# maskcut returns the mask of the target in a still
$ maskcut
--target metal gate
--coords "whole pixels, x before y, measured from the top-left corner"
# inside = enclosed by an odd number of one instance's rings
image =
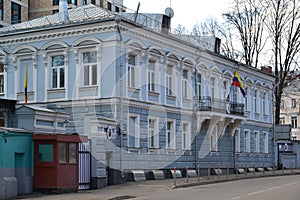
[[[91,188],[91,159],[90,146],[90,142],[89,140],[86,142],[79,143],[79,182],[78,180],[79,185],[78,189],[82,190]]]

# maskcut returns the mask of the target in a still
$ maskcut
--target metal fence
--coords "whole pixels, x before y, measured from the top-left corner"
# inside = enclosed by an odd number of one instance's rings
[[[90,141],[87,142],[79,143],[79,179],[78,181],[79,185],[78,189],[82,190],[91,188],[91,160],[90,145]]]

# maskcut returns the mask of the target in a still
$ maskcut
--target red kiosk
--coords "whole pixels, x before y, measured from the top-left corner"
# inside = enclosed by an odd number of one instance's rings
[[[78,188],[78,143],[82,141],[82,138],[78,135],[56,134],[33,134],[34,148],[34,190],[49,193],[77,192]]]

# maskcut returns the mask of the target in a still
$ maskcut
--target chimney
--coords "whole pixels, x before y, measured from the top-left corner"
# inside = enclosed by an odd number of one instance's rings
[[[272,67],[270,66],[261,66],[261,71],[269,74],[272,74]]]
[[[59,3],[59,20],[60,22],[64,22],[68,20],[69,20],[68,11],[68,5],[67,0],[60,0]]]

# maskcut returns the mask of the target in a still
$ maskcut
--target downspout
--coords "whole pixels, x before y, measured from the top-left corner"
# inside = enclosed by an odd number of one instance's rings
[[[115,22],[116,20],[117,25],[117,29],[119,37],[120,47],[120,62],[119,66],[120,74],[120,81],[119,92],[120,110],[120,119],[119,123],[120,133],[120,167],[121,179],[122,183],[124,180],[123,163],[123,154],[122,150],[123,146],[123,114],[124,116],[123,109],[123,73],[122,75],[123,69],[123,40],[121,30],[119,26],[121,19],[120,17],[116,17]]]

